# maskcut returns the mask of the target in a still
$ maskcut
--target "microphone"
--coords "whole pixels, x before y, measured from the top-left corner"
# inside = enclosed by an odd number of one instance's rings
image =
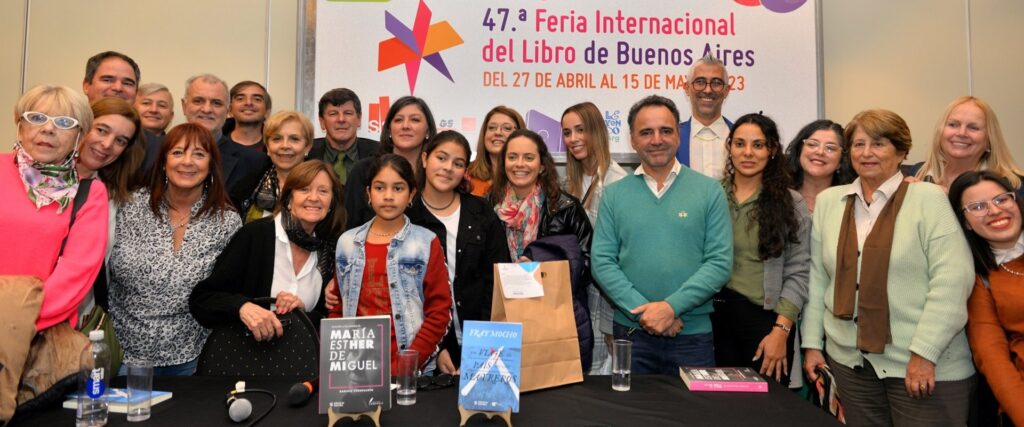
[[[310,398],[312,394],[316,393],[318,389],[318,380],[310,380],[297,383],[290,388],[289,393],[289,404],[292,406],[301,406],[306,404]]]
[[[252,412],[252,405],[250,401],[244,398],[238,398],[232,395],[227,398],[226,403],[228,407],[228,414],[230,419],[235,422],[242,422],[249,418]]]

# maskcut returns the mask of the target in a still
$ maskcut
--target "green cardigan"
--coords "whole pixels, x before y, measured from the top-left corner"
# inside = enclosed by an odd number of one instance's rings
[[[854,197],[852,185],[860,185],[859,180],[852,184],[829,188],[818,195],[813,218],[809,299],[803,311],[802,334],[802,348],[825,349],[832,359],[848,367],[862,366],[862,356],[871,362],[879,378],[903,378],[912,352],[935,363],[935,380],[940,381],[963,380],[975,373],[964,328],[967,320],[966,303],[973,285],[973,269],[971,252],[945,194],[939,187],[928,183],[917,183],[910,185],[895,224],[888,276],[888,298],[892,341],[881,354],[862,354],[857,348],[857,326],[854,321],[841,319],[832,315],[834,283],[838,242],[847,197]]]

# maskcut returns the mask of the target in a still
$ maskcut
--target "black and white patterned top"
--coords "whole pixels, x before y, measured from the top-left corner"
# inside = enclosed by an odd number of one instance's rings
[[[116,220],[115,241],[108,267],[110,272],[109,295],[110,312],[117,337],[125,352],[124,362],[147,360],[158,366],[170,366],[188,362],[198,357],[209,331],[198,324],[189,311],[188,298],[193,288],[212,271],[215,261],[231,237],[242,225],[239,215],[233,212],[213,213],[194,218],[205,199],[200,199],[192,208],[193,219],[188,225],[178,254],[173,251],[173,227],[169,224],[166,203],[162,208],[162,219],[158,219],[149,208],[150,191],[142,188],[118,211]]]

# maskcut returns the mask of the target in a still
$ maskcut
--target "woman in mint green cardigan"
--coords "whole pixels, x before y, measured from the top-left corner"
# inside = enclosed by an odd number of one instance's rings
[[[909,130],[902,118],[887,110],[870,110],[859,113],[846,128],[846,148],[859,178],[849,185],[833,187],[819,194],[813,218],[809,296],[803,312],[802,334],[805,353],[804,367],[812,381],[818,377],[814,369],[827,364],[835,376],[849,426],[965,425],[975,372],[964,329],[967,318],[965,306],[973,283],[970,250],[948,201],[940,187],[925,183],[907,184],[898,168],[912,145]]]

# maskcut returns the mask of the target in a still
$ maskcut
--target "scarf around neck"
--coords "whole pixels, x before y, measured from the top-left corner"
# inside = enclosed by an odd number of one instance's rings
[[[906,195],[908,183],[904,180],[882,210],[859,253],[858,246],[857,223],[854,212],[857,195],[848,195],[838,242],[833,314],[837,317],[846,320],[853,320],[856,311],[857,345],[861,351],[872,353],[884,353],[886,344],[892,342],[890,328],[888,294],[888,279],[891,249],[896,218]],[[858,254],[861,259],[860,278],[858,284]]]
[[[514,190],[509,186],[506,190],[501,202],[495,208],[497,215],[505,224],[506,236],[512,260],[518,259],[522,254],[526,246],[537,238],[543,200],[539,183],[524,199],[520,200],[516,197]]]
[[[74,154],[70,154],[62,164],[46,164],[35,161],[19,143],[14,147],[15,162],[29,199],[39,209],[52,203],[58,203],[57,214],[61,214],[74,198],[79,186],[79,179],[75,166]]]
[[[335,247],[330,242],[320,239],[315,233],[311,235],[305,231],[300,222],[293,217],[288,209],[282,209],[280,213],[282,226],[287,234],[289,241],[295,244],[301,248],[308,251],[317,253],[317,267],[324,281],[330,280],[333,276],[334,260],[334,253]]]

